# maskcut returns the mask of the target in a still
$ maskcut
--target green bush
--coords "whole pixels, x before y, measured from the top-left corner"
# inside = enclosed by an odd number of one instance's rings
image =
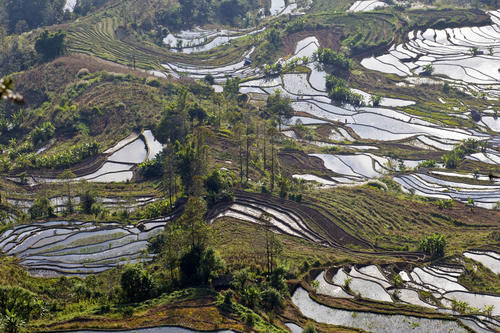
[[[35,294],[25,289],[20,287],[0,286],[0,315],[7,315],[7,311],[24,321],[27,322],[32,319],[36,319],[40,317],[43,311],[43,303],[39,300]]]
[[[419,245],[419,249],[425,253],[429,255],[434,259],[436,258],[443,257],[445,252],[446,242],[445,237],[437,233],[425,237],[420,241]]]
[[[350,70],[352,66],[350,59],[343,54],[333,51],[328,48],[319,48],[313,55],[314,60],[319,62],[327,66],[331,66],[335,71],[341,71],[345,72]]]
[[[362,105],[362,96],[358,94],[353,93],[348,86],[345,80],[336,77],[332,75],[328,75],[327,78],[326,87],[328,92],[328,96],[337,104],[343,104],[347,103],[354,106],[358,106]]]
[[[274,310],[282,307],[283,305],[283,297],[278,290],[272,287],[269,287],[261,292],[262,301],[265,308],[269,310]]]
[[[51,203],[49,199],[45,197],[40,197],[35,199],[34,204],[30,207],[28,211],[32,219],[49,218],[55,216],[53,206],[52,208]]]
[[[147,271],[137,266],[128,266],[124,271],[121,276],[120,283],[126,300],[132,302],[140,302],[148,299],[153,296],[154,288],[154,284],[152,279]]]

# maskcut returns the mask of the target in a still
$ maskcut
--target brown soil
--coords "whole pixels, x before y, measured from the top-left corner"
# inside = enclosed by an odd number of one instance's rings
[[[238,319],[233,318],[229,315],[222,312],[215,306],[215,300],[211,297],[207,297],[182,301],[171,304],[164,304],[125,318],[105,318],[97,316],[90,316],[75,318],[61,323],[57,323],[43,326],[36,330],[41,332],[48,331],[52,332],[73,329],[91,328],[106,329],[130,329],[144,327],[152,327],[166,325],[188,327],[197,330],[209,330],[232,329],[240,331],[245,331],[244,327],[240,324]]]
[[[278,153],[280,165],[284,170],[292,172],[297,173],[301,170],[315,170],[322,173],[332,173],[327,169],[325,168],[322,160],[316,157],[312,157],[308,155],[301,151],[282,151]]]

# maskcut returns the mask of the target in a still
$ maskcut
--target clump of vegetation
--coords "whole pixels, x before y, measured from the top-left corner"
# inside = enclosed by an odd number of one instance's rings
[[[446,167],[446,168],[453,169],[457,168],[458,164],[464,159],[466,155],[472,154],[478,152],[482,144],[478,140],[472,139],[467,139],[458,145],[451,151],[442,155],[442,159]]]
[[[316,61],[332,69],[333,73],[343,73],[347,72],[352,68],[352,64],[350,59],[343,54],[334,51],[328,48],[320,48],[314,53],[313,57],[314,61]]]
[[[434,168],[436,165],[436,161],[434,160],[425,160],[427,161],[423,161],[418,164],[417,168]]]
[[[152,279],[148,272],[138,266],[128,266],[124,271],[121,276],[121,280],[120,281],[122,289],[123,290],[125,299],[130,302],[140,302],[150,298],[154,295],[154,291],[155,287]]]
[[[337,104],[344,104],[348,103],[354,106],[358,106],[362,105],[363,97],[360,95],[352,92],[348,86],[345,80],[342,79],[330,74],[327,76],[326,87],[328,92],[328,96]]]
[[[429,236],[424,237],[419,243],[419,249],[428,255],[433,259],[439,258],[444,256],[446,244],[446,240],[444,236],[437,233]]]
[[[430,76],[432,75],[434,71],[434,67],[430,64],[426,64],[423,68],[423,69],[420,75],[425,76]]]

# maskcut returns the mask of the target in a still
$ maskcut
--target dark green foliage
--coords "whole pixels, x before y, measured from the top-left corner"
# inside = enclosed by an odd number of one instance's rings
[[[51,122],[44,122],[42,126],[43,127],[36,126],[34,130],[31,133],[31,139],[34,146],[35,146],[48,140],[54,135],[55,129]]]
[[[223,90],[224,95],[227,99],[231,99],[237,97],[239,93],[239,88],[240,78],[237,77],[232,79],[228,78],[226,80]]]
[[[269,287],[261,292],[262,304],[263,302],[264,307],[268,309],[269,310],[274,310],[282,307],[283,305],[283,297],[278,290],[272,287]]]
[[[268,96],[266,104],[266,109],[264,114],[265,118],[271,117],[276,119],[281,127],[281,124],[289,120],[293,116],[294,112],[293,108],[291,107],[290,100],[286,96],[282,96],[280,92],[276,91],[273,95]]]
[[[45,30],[37,37],[35,45],[35,50],[41,55],[44,60],[49,60],[53,59],[58,56],[62,55],[64,52],[64,43],[65,33],[59,29],[56,33],[51,33],[47,30]]]
[[[132,302],[140,302],[150,298],[153,296],[154,288],[154,284],[152,279],[147,271],[137,266],[129,266],[123,272],[120,279],[121,287],[124,293],[126,300]]]
[[[158,11],[155,15],[155,20],[159,25],[163,25],[168,27],[172,30],[180,30],[183,24],[181,13],[181,5],[174,4],[165,7]],[[170,46],[175,47],[174,44]]]
[[[163,167],[163,163],[165,159],[164,154],[160,152],[154,159],[146,161],[138,165],[138,173],[145,179],[153,179],[158,178],[162,176],[164,171]]]
[[[328,48],[319,48],[314,54],[314,60],[332,68],[334,72],[345,72],[350,70],[352,66],[350,59],[343,54],[333,51]]]
[[[276,46],[278,46],[281,44],[281,40],[279,31],[277,29],[273,28],[272,28],[268,30],[266,34],[266,40],[270,43]]]
[[[21,160],[25,163],[18,166],[22,168],[34,168],[38,169],[45,168],[50,168],[54,169],[67,168],[91,156],[95,155],[99,152],[100,144],[94,141],[94,142],[79,144],[74,146],[67,150],[51,155],[42,155],[31,153],[26,156],[26,159]]]
[[[163,143],[180,141],[184,141],[184,139],[187,133],[186,126],[186,116],[181,107],[177,104],[170,104],[166,109],[162,118],[160,122],[157,126],[155,132],[155,136],[157,140]]]
[[[444,256],[446,244],[446,240],[444,236],[436,233],[432,235],[427,236],[422,239],[419,244],[419,249],[425,253],[429,255],[434,259]]]
[[[208,285],[210,278],[215,271],[222,267],[221,259],[216,254],[212,248],[205,249],[201,246],[195,245],[181,257],[180,262],[181,283],[185,286],[189,286]]]
[[[465,157],[467,155],[475,153],[479,151],[480,142],[474,139],[467,139],[455,147],[452,151],[445,153],[442,157],[442,159],[446,167],[446,168],[455,169],[458,165]]]
[[[194,103],[188,106],[188,114],[191,122],[192,122],[196,119],[197,119],[199,124],[202,124],[205,119],[207,118],[207,114],[205,110],[197,103]]]
[[[1,4],[5,9],[8,19],[8,29],[9,33],[21,33],[38,27],[42,25],[50,25],[56,23],[62,19],[63,9],[65,2],[64,0],[3,0]]]
[[[418,164],[418,168],[431,168],[435,167],[436,163],[436,161],[434,160],[425,160],[427,161],[423,161]]]
[[[95,192],[90,189],[86,189],[84,193],[80,195],[80,201],[79,208],[82,212],[86,214],[90,214],[92,210],[92,206],[96,203],[97,203],[97,200]]]
[[[6,315],[8,310],[9,312],[27,323],[31,319],[36,319],[40,317],[43,309],[42,302],[38,300],[35,294],[27,290],[20,287],[0,286],[0,315]]]
[[[259,289],[254,286],[249,286],[243,290],[241,294],[245,305],[251,308],[254,308],[258,303],[260,299],[261,298]]]
[[[171,30],[178,30],[184,27],[188,28],[194,25],[203,25],[212,22],[234,25],[240,25],[249,11],[256,9],[258,4],[256,0],[179,0],[179,4],[166,6],[155,15],[156,24],[166,26]]]
[[[211,74],[207,74],[206,76],[205,74],[204,80],[207,84],[212,85],[215,83],[215,79]]]
[[[90,12],[95,10],[105,4],[108,0],[77,0],[74,10],[74,13],[81,16],[85,16],[86,15]]]
[[[269,278],[269,283],[271,287],[279,291],[280,293],[285,294],[287,293],[287,286],[285,282],[285,278],[286,272],[284,268],[283,267],[279,267],[275,269],[274,269],[271,274]]]
[[[36,198],[32,207],[30,207],[28,211],[32,219],[50,218],[51,217],[55,216],[53,206],[52,208],[51,203],[49,199],[45,197],[38,197],[40,198]]]
[[[328,75],[327,78],[326,86],[328,93],[329,97],[337,104],[342,104],[347,103],[356,106],[360,106],[362,103],[362,97],[358,94],[352,93],[346,82],[342,79],[338,78],[333,75]]]
[[[205,187],[207,191],[206,199],[208,208],[212,208],[216,203],[234,201],[234,196],[232,190],[232,181],[229,176],[225,173],[221,173],[220,171],[214,170],[205,180]]]
[[[431,76],[434,71],[434,69],[432,65],[430,64],[428,64],[423,67],[423,70],[420,75],[425,76]]]
[[[196,161],[196,150],[194,142],[188,142],[184,145],[182,145],[177,141],[176,153],[177,163],[177,170],[184,185],[186,189],[190,189],[192,187],[194,179],[193,179],[196,174]]]

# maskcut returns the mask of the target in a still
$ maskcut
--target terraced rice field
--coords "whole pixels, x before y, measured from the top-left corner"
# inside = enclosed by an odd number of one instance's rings
[[[117,266],[142,260],[150,260],[151,256],[146,251],[148,240],[162,231],[166,222],[170,218],[165,218],[144,222],[140,228],[133,226],[123,226],[117,223],[101,223],[69,221],[56,221],[36,223],[17,226],[7,231],[0,236],[0,251],[17,256],[20,260],[21,265],[25,266],[33,275],[44,276],[67,275],[84,275],[101,272]]]
[[[429,150],[449,151],[462,140],[470,139],[495,141],[496,136],[465,129],[440,126],[404,112],[396,108],[412,105],[413,101],[389,99],[385,102],[386,107],[366,107],[355,108],[348,105],[344,106],[332,105],[326,93],[325,82],[326,75],[317,64],[311,63],[307,66],[311,69],[310,74],[285,74],[280,77],[268,79],[263,78],[247,81],[241,84],[241,92],[261,100],[260,95],[269,95],[278,90],[283,95],[291,99],[293,108],[300,116],[291,117],[289,125],[300,123],[304,125],[330,124],[334,127],[329,140],[397,142],[407,142],[413,140]],[[470,196],[479,206],[493,209],[500,200],[497,184],[486,184],[479,186],[470,186],[458,178],[456,182],[446,183],[436,175],[429,176],[422,182],[422,175],[410,174],[395,178],[406,190],[414,190],[417,194],[429,197],[453,199],[466,202]],[[350,184],[371,178],[376,178],[392,169],[387,167],[389,158],[372,154],[363,153],[354,155],[312,155],[324,159],[325,167],[339,176],[331,179],[319,179],[309,175],[297,175],[293,177],[312,180],[330,186],[332,181],[338,184]],[[499,145],[493,144],[491,149],[484,153],[478,153],[465,157],[471,160],[496,166],[500,165]],[[319,46],[319,41],[314,37],[308,37],[297,43],[295,56],[300,57],[305,56],[310,57]],[[406,168],[415,168],[421,160],[403,161]],[[366,103],[371,95],[359,90],[353,90],[362,95]],[[296,140],[295,132],[285,129],[284,134]],[[315,145],[328,147],[335,146],[328,143],[309,142]],[[343,127],[349,128],[354,132],[355,137],[348,133]],[[362,150],[362,145],[350,145],[351,148]],[[486,118],[490,128],[495,128],[495,124]],[[400,162],[393,161],[394,166]]]
[[[444,180],[425,174],[411,174],[399,176],[394,178],[405,190],[413,190],[416,194],[428,197],[447,199],[452,199],[464,202],[468,202],[469,198],[474,200],[475,204],[481,207],[493,209],[500,200],[500,185],[475,185],[459,182],[461,181],[453,182]]]
[[[387,276],[392,269],[390,265],[384,268],[376,265],[363,266],[339,267],[322,272],[315,278],[316,283],[315,294],[337,298],[352,299],[356,296],[372,301],[381,302],[409,304],[435,310],[444,313],[452,313],[451,309],[453,300],[460,300],[480,310],[488,306],[493,306],[492,317],[487,318],[483,315],[479,314],[464,316],[459,316],[461,323],[476,331],[485,332],[497,331],[500,327],[500,321],[496,318],[500,315],[500,311],[495,310],[500,304],[500,297],[492,295],[480,294],[470,292],[458,282],[457,278],[463,273],[463,267],[450,265],[434,265],[423,267],[415,267],[411,270],[402,270],[398,273],[404,284],[396,288]],[[411,325],[413,329],[426,331],[436,329],[441,331],[442,327],[432,325],[443,325],[454,332],[463,331],[463,327],[459,326],[456,322],[431,319],[391,316],[375,313],[357,312],[355,316],[353,311],[337,310],[315,302],[303,288],[299,287],[291,299],[305,316],[321,322],[365,329],[376,332],[392,332],[409,330],[404,325]],[[428,293],[432,298],[422,298],[422,292]]]
[[[217,47],[231,42],[232,40],[259,33],[265,30],[264,28],[260,29],[247,31],[243,30],[238,31],[226,30],[204,30],[198,27],[192,30],[182,31],[178,34],[170,34],[165,37],[163,41],[169,48],[173,52],[181,52],[187,54],[203,52],[209,51]]]
[[[500,255],[498,252],[490,251],[470,250],[466,252],[465,251],[464,256],[473,260],[479,262],[486,267],[496,274],[500,274]]]
[[[426,65],[432,65],[434,76],[442,76],[444,80],[449,81],[466,91],[472,90],[478,92],[483,92],[492,97],[499,97],[498,86],[500,82],[499,66],[500,42],[500,11],[490,11],[489,14],[494,24],[488,26],[456,28],[419,30],[410,32],[406,43],[392,46],[388,53],[383,55],[364,59],[361,63],[365,68],[386,73],[390,73],[403,77],[417,75],[423,72]]]
[[[127,199],[116,197],[97,197],[96,201],[101,204],[104,208],[113,210],[120,209],[130,212],[134,210],[145,206],[160,199],[153,196],[140,196]],[[11,197],[9,193],[6,197],[6,201],[10,204],[18,208],[25,213],[28,213],[29,208],[33,206],[34,200],[32,196],[21,196]],[[63,213],[67,206],[68,196],[56,196],[49,199],[56,214]],[[76,206],[80,204],[80,196],[75,196],[71,198],[72,204]]]
[[[357,1],[352,4],[348,11],[355,12],[359,12],[370,11],[383,8],[388,6],[388,4],[387,3],[376,0],[367,0],[363,1]]]
[[[134,175],[134,170],[137,165],[147,160],[151,160],[159,153],[163,150],[163,145],[156,140],[150,130],[145,130],[141,136],[138,134],[132,134],[104,152],[108,156],[102,166],[94,172],[74,178],[73,181],[86,180],[90,182],[102,182],[106,183],[113,182],[124,182],[132,179]],[[60,182],[60,179],[31,176],[31,183],[34,184]]]
[[[316,302],[310,297],[305,289],[299,287],[292,296],[292,301],[299,309],[303,315],[316,321],[328,324],[358,328],[372,332],[403,332],[411,330],[413,332],[420,332],[439,331],[443,330],[447,332],[467,332],[467,330],[454,321],[405,316],[403,315],[387,315],[375,313],[344,310],[331,308]]]

